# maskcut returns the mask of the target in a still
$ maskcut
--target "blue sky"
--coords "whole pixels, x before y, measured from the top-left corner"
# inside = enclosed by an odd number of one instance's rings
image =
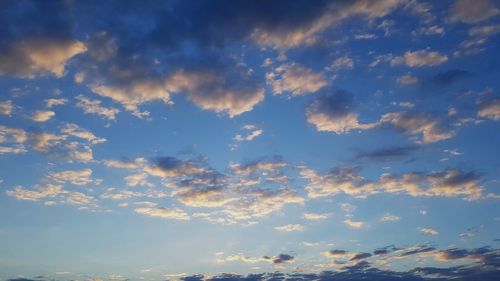
[[[0,280],[131,280],[304,279],[353,280],[361,275],[378,280],[426,280],[430,277],[492,280],[499,276],[500,193],[499,189],[500,91],[500,2],[491,0],[421,1],[411,0],[297,1],[1,1],[0,10]]]

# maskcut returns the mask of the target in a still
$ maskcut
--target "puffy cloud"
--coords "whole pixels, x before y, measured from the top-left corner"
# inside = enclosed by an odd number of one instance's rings
[[[320,73],[316,73],[304,66],[295,63],[283,65],[275,69],[274,72],[268,72],[266,75],[267,82],[271,87],[273,93],[276,94],[290,93],[294,96],[298,96],[313,93],[328,85],[327,80]]]
[[[422,234],[430,236],[434,236],[438,234],[438,231],[432,228],[418,228],[418,229]]]
[[[15,128],[9,128],[5,126],[1,125],[0,126],[0,143],[8,142],[21,143],[25,142],[28,138],[27,134],[24,130]]]
[[[254,106],[264,99],[264,90],[258,86],[258,82],[242,69],[236,67],[231,72],[228,65],[222,64],[209,67],[200,65],[196,70],[181,70],[175,71],[163,78],[131,78],[126,81],[123,77],[121,83],[115,85],[91,84],[92,91],[104,97],[108,97],[121,104],[136,116],[141,118],[149,115],[149,113],[139,111],[138,106],[144,103],[159,100],[170,106],[170,98],[171,94],[180,93],[186,94],[188,99],[201,108],[219,113],[225,113],[233,117],[252,110]]]
[[[228,114],[230,118],[252,110],[255,105],[261,102],[264,98],[264,90],[258,84],[256,80],[237,68],[230,74],[225,65],[223,69],[214,71],[209,69],[204,71],[179,72],[169,78],[167,82],[168,87],[171,87],[173,92],[178,92],[182,91],[186,92],[189,100],[203,109]]]
[[[12,101],[8,100],[6,101],[0,102],[0,114],[3,115],[10,116],[13,110],[13,106]]]
[[[347,133],[354,129],[366,130],[375,127],[377,123],[360,123],[358,119],[358,115],[352,111],[354,108],[351,95],[345,92],[337,91],[329,94],[323,94],[316,99],[307,107],[306,112],[307,121],[315,126],[318,131],[334,132],[337,134]]]
[[[435,51],[429,51],[427,48],[422,50],[412,51],[408,51],[402,56],[394,57],[391,61],[391,65],[405,64],[410,67],[417,67],[434,66],[439,65],[447,61],[448,57],[439,53]]]
[[[250,132],[245,135],[245,136],[241,134],[237,134],[233,139],[236,141],[240,142],[245,141],[251,141],[257,137],[263,134],[263,130],[262,129],[258,129],[255,125],[246,125],[242,127],[244,128],[243,129]]]
[[[68,60],[74,56],[86,51],[86,45],[80,41],[66,40],[54,40],[43,38],[28,38],[13,43],[0,53],[0,74],[18,76],[24,78],[34,78],[35,76],[50,73],[61,78],[64,74],[65,65]]]
[[[289,26],[278,25],[274,28],[255,28],[251,34],[251,38],[260,45],[269,46],[281,49],[287,49],[297,47],[303,45],[311,45],[318,41],[318,35],[333,25],[351,17],[358,16],[368,19],[373,19],[382,17],[388,14],[401,3],[397,0],[372,1],[368,0],[356,0],[358,1],[340,2],[335,2],[329,3],[324,7],[318,6],[316,11],[307,11],[316,13],[315,17],[303,18],[303,25]],[[309,16],[314,14],[307,13],[304,15]],[[300,4],[296,6],[300,9]]]
[[[271,258],[271,257],[264,256],[263,259],[266,260],[267,260],[273,264],[278,265],[284,264],[286,263],[290,263],[294,262],[295,258],[294,256],[287,254],[278,254],[280,255]]]
[[[84,129],[75,124],[69,123],[68,122],[61,130],[62,133],[79,138],[89,141],[92,144],[96,144],[101,143],[106,141],[106,139],[97,137],[91,132]]]
[[[193,207],[220,207],[238,199],[227,197],[225,193],[223,188],[215,186],[211,186],[203,188],[181,188],[175,191],[173,194],[182,204]]]
[[[334,70],[347,69],[353,69],[354,65],[352,58],[351,58],[346,55],[336,59],[331,65],[326,68],[329,70]]]
[[[191,161],[177,159],[176,157],[161,157],[154,159],[153,165],[146,167],[145,170],[149,175],[165,178],[182,176],[189,175],[197,174],[201,174],[205,171],[203,167],[200,167]]]
[[[30,138],[30,140],[34,149],[40,152],[49,152],[50,149],[60,144],[62,144],[60,143],[68,137],[61,135],[56,135],[49,133],[45,132],[41,132],[39,133],[34,133]]]
[[[180,209],[176,208],[172,209],[166,208],[155,208],[143,207],[141,208],[137,208],[136,207],[135,212],[143,215],[168,219],[179,220],[189,220],[190,218],[188,214],[184,211]]]
[[[51,111],[37,111],[33,114],[32,119],[33,121],[40,122],[45,122],[55,116],[55,112]]]
[[[365,226],[367,224],[361,221],[356,221],[349,219],[345,219],[344,222],[347,225],[352,228],[357,228],[355,229],[361,228]]]
[[[415,142],[430,143],[448,139],[454,136],[454,131],[448,128],[447,127],[442,120],[433,115],[424,113],[408,112],[401,112],[389,113],[382,116],[379,122],[392,124],[395,127],[404,131],[405,133],[415,137],[421,136],[422,137]]]
[[[68,100],[64,98],[57,98],[59,99],[53,98],[49,98],[51,99],[45,99],[44,101],[46,105],[47,108],[51,108],[55,106],[59,106],[64,105],[68,102]]]
[[[304,226],[303,226],[299,224],[285,224],[287,225],[279,226],[275,227],[274,229],[281,232],[300,232],[304,231]]]
[[[313,170],[303,167],[301,171],[301,176],[310,182],[305,186],[309,198],[315,198],[340,194],[347,194],[356,197],[362,198],[371,195],[384,192],[391,193],[405,193],[411,196],[431,196],[454,197],[462,197],[469,200],[474,200],[482,198],[483,188],[478,185],[479,176],[473,172],[467,172],[457,169],[449,169],[442,172],[423,173],[409,172],[398,175],[382,174],[377,182],[365,178],[359,175],[358,170],[344,167],[332,170],[324,175],[319,175]]]
[[[128,159],[110,160],[105,160],[104,163],[107,166],[113,168],[126,169],[130,169],[130,170],[134,169],[138,169],[145,166],[147,162],[145,158],[140,157],[132,160]]]
[[[15,198],[19,200],[38,201],[46,197],[53,197],[59,194],[63,191],[62,185],[52,184],[47,184],[43,185],[36,185],[33,190],[26,189],[22,187],[18,186],[11,190],[7,190],[7,195]]]
[[[451,7],[449,16],[450,20],[455,22],[460,21],[471,24],[483,21],[489,18],[500,15],[500,9],[496,8],[495,2],[488,0],[456,0],[453,6]]]
[[[483,100],[478,103],[478,107],[479,109],[477,114],[479,117],[488,118],[496,121],[500,120],[500,98],[490,98],[492,99],[487,99]]]
[[[79,101],[76,105],[77,107],[82,109],[84,113],[89,114],[94,114],[102,117],[108,120],[115,120],[116,115],[120,112],[118,109],[110,107],[110,108],[105,107],[101,105],[102,102],[98,100],[92,100],[82,95],[79,95],[75,98]]]
[[[221,212],[220,222],[230,224],[240,222],[251,222],[251,221],[268,215],[283,209],[288,204],[304,204],[304,198],[297,194],[294,190],[283,188],[276,191],[265,189],[247,190],[249,191],[242,190],[240,194],[240,201],[238,201],[225,207]]]
[[[326,196],[330,196],[343,193],[358,197],[364,197],[375,192],[375,187],[373,183],[366,179],[358,175],[356,170],[348,168],[342,168],[334,170],[322,176],[319,175],[311,169],[303,168],[300,173],[303,178],[304,178],[310,181],[305,187],[309,198],[317,198]]]
[[[23,145],[18,145],[9,147],[5,146],[0,146],[0,155],[3,154],[22,154],[27,152],[26,147]]]
[[[91,178],[92,174],[92,169],[87,168],[80,170],[70,170],[50,173],[47,177],[48,179],[58,183],[70,183],[76,185],[87,185],[93,183],[99,183],[99,181],[95,181]]]

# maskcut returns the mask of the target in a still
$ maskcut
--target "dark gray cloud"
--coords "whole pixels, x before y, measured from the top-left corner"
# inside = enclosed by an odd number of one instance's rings
[[[357,153],[359,154],[355,157],[359,160],[365,160],[379,162],[386,162],[408,158],[413,153],[420,148],[416,146],[397,146],[393,147],[382,148],[370,151],[363,152]]]

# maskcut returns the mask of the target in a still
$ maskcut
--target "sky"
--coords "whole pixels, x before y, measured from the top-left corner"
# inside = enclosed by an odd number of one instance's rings
[[[337,1],[275,0],[235,1],[225,0],[173,1],[19,1],[0,1],[0,281],[66,280],[172,280],[195,281],[330,280],[488,280],[500,280],[500,0],[365,0]]]

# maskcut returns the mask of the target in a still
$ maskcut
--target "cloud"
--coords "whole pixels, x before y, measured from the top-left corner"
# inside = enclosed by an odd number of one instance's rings
[[[469,36],[475,37],[474,36],[482,37],[486,37],[494,35],[498,33],[500,33],[500,24],[496,25],[488,25],[476,27],[469,29]]]
[[[26,132],[24,130],[15,128],[11,128],[1,125],[0,126],[0,143],[10,142],[17,143],[22,143],[28,140],[28,136]]]
[[[352,111],[354,106],[351,95],[346,92],[340,91],[335,91],[332,93],[321,95],[310,104],[306,109],[306,113],[307,121],[315,126],[318,131],[322,131],[333,132],[337,134],[343,134],[355,129],[364,130],[372,128],[377,125],[374,123],[360,123],[358,119],[358,115]]]
[[[235,163],[231,163],[230,166],[231,170],[237,175],[244,176],[248,176],[254,174],[258,172],[267,173],[272,173],[270,174],[278,173],[279,169],[287,166],[287,163],[283,161],[278,157],[275,159],[269,161],[267,160],[263,160],[251,161],[243,164]]]
[[[102,117],[108,120],[115,120],[116,116],[120,111],[118,109],[110,107],[110,108],[105,107],[101,106],[102,101],[96,100],[92,100],[82,95],[75,96],[78,101],[76,105],[77,107],[82,109],[84,113],[89,114],[94,114]]]
[[[92,144],[96,144],[105,142],[106,140],[107,139],[97,137],[91,132],[84,129],[75,124],[69,123],[68,122],[61,130],[62,133],[88,141]]]
[[[391,61],[391,65],[395,66],[396,65],[405,64],[410,67],[419,67],[434,66],[439,65],[447,61],[448,61],[448,57],[439,53],[435,51],[429,51],[427,48],[422,50],[412,51],[408,51],[402,56],[394,57]]]
[[[192,207],[220,207],[238,199],[227,197],[222,187],[214,186],[210,186],[202,188],[181,188],[175,191],[173,194],[182,204]]]
[[[256,138],[263,134],[264,131],[261,129],[256,129],[258,128],[254,125],[247,125],[243,126],[243,128],[244,130],[249,131],[245,136],[241,134],[238,134],[232,139],[238,142],[247,141],[251,141]]]
[[[385,114],[382,116],[379,122],[391,124],[395,127],[401,130],[407,134],[415,137],[417,143],[431,143],[449,139],[455,135],[454,131],[446,126],[442,120],[431,114],[404,111],[402,112],[397,112]]]
[[[48,179],[58,183],[70,183],[76,185],[87,185],[93,183],[97,184],[101,181],[95,180],[95,181],[91,178],[92,170],[87,168],[80,170],[70,170],[58,172],[53,172],[48,175],[47,178]]]
[[[478,109],[477,116],[485,118],[488,118],[496,121],[500,120],[500,98],[488,98],[490,99],[485,99],[478,102]]]
[[[265,260],[269,260],[272,264],[279,265],[287,263],[291,263],[295,261],[295,257],[291,255],[287,254],[278,254],[280,255],[271,258],[271,257],[264,256],[263,259]]]
[[[66,139],[66,136],[60,135],[56,135],[49,133],[45,132],[41,132],[39,133],[34,133],[34,134],[30,136],[30,140],[34,149],[40,152],[49,152],[51,148],[53,148],[60,144],[61,144],[62,141]]]
[[[45,99],[44,101],[46,105],[47,108],[51,108],[55,106],[60,106],[65,105],[68,101],[67,99],[63,98],[55,99],[57,98],[51,98],[49,99]]]
[[[335,71],[339,70],[344,69],[350,70],[353,69],[354,65],[353,59],[346,55],[343,56],[338,58],[331,64],[331,65],[326,68],[329,70]]]
[[[438,235],[438,231],[432,228],[423,228],[419,227],[418,229],[421,233],[425,235],[432,236]]]
[[[132,160],[130,159],[106,160],[104,162],[104,164],[109,167],[123,169],[138,169],[145,166],[147,162],[145,158],[140,157]]]
[[[400,219],[400,217],[395,215],[389,214],[385,214],[381,219],[382,222],[390,222],[399,221]]]
[[[328,214],[316,213],[304,213],[302,217],[307,220],[323,220],[328,218]]]
[[[299,224],[286,224],[286,225],[274,227],[275,230],[282,232],[300,232],[304,231],[304,226],[303,226]]]
[[[412,75],[408,74],[401,76],[397,79],[397,83],[401,85],[411,85],[416,84],[419,82],[418,78]]]
[[[182,210],[177,208],[172,209],[166,208],[152,208],[145,207],[141,208],[136,208],[134,211],[137,213],[147,216],[163,218],[167,219],[180,220],[189,220],[190,218],[188,214]]]
[[[27,150],[25,146],[23,145],[17,145],[15,146],[8,147],[6,146],[0,146],[0,155],[3,154],[22,154],[27,152]]]
[[[489,18],[494,17],[500,15],[500,9],[496,8],[495,2],[488,0],[456,0],[454,4],[451,8],[449,12],[449,19],[453,22],[461,21],[462,22],[471,24],[483,21]]]
[[[147,173],[153,176],[165,178],[181,176],[183,175],[202,174],[205,170],[197,165],[191,161],[183,160],[178,159],[174,157],[166,156],[168,157],[159,157],[155,159],[153,165],[146,167],[145,170]]]
[[[289,93],[294,96],[299,96],[314,93],[328,85],[328,83],[321,73],[314,73],[311,69],[299,64],[294,63],[283,65],[277,68],[272,72],[268,72],[266,75],[267,84],[271,87],[273,93],[277,95],[285,93]]]
[[[382,174],[377,181],[370,180],[359,175],[359,170],[346,167],[337,168],[328,172],[323,175],[319,175],[313,170],[303,167],[300,173],[303,178],[309,181],[305,187],[309,198],[316,198],[341,194],[346,194],[354,197],[363,198],[374,194],[383,193],[404,193],[414,197],[421,196],[462,197],[468,200],[475,200],[483,198],[483,188],[477,184],[480,178],[476,173],[470,171],[464,171],[457,169],[450,169],[439,172],[422,173],[420,172],[409,172],[398,175],[396,174]]]
[[[12,75],[24,78],[34,78],[39,75],[43,75],[49,73],[54,75],[59,78],[63,76],[66,62],[74,56],[85,52],[86,48],[85,44],[79,41],[69,40],[53,40],[46,38],[27,38],[13,43],[0,52],[0,74],[7,75]]]
[[[317,42],[320,34],[330,27],[338,23],[351,17],[358,16],[367,19],[373,19],[382,17],[388,14],[400,4],[400,1],[394,0],[373,1],[359,0],[357,1],[328,3],[327,5],[320,5],[312,10],[306,10],[298,3],[292,7],[300,9],[294,12],[301,15],[303,25],[286,25],[287,23],[275,26],[269,25],[270,28],[255,28],[250,36],[258,45],[269,46],[280,49],[285,49],[294,48],[303,45],[311,45]],[[298,13],[301,9],[302,13]]]
[[[365,224],[367,223],[365,223],[361,221],[354,221],[350,219],[346,219],[345,218],[344,223],[347,225],[352,228],[357,228],[355,229],[361,228],[367,225]]]
[[[10,116],[13,110],[13,106],[12,101],[8,100],[6,101],[0,102],[0,113],[1,115]]]
[[[227,63],[216,63],[209,66],[200,63],[195,67],[188,69],[177,70],[163,77],[140,77],[145,75],[139,72],[138,77],[129,77],[134,71],[124,77],[119,77],[113,85],[99,84],[91,84],[91,90],[101,96],[110,98],[122,104],[126,110],[130,111],[139,118],[150,116],[147,111],[141,112],[138,107],[142,104],[158,100],[163,102],[167,105],[171,105],[170,99],[172,94],[184,93],[188,99],[201,108],[219,113],[225,113],[233,117],[252,110],[254,106],[264,99],[264,92],[256,79],[249,75],[247,71],[237,66],[231,66]]]
[[[46,197],[53,197],[61,193],[63,189],[62,185],[54,184],[45,184],[43,185],[36,185],[33,190],[29,190],[19,186],[11,190],[7,190],[7,195],[16,198],[17,200],[38,201]]]
[[[397,146],[395,147],[390,147],[372,150],[373,151],[362,152],[358,153],[356,157],[357,159],[373,161],[378,162],[386,162],[403,159],[409,156],[413,153],[419,149],[415,146]]]
[[[32,119],[33,121],[38,122],[45,122],[55,116],[55,112],[51,111],[37,111],[33,114]]]

